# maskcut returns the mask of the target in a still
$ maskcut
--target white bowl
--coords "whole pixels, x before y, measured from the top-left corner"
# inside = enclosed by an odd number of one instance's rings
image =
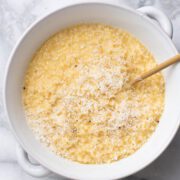
[[[6,111],[13,131],[20,145],[17,149],[19,164],[30,174],[36,176],[46,175],[51,171],[63,176],[75,179],[108,179],[121,178],[132,174],[140,170],[149,164],[159,156],[165,149],[171,141],[179,127],[180,119],[178,119],[180,103],[180,85],[179,81],[180,73],[180,64],[175,65],[163,71],[166,83],[165,104],[165,108],[159,124],[155,132],[145,145],[132,155],[127,158],[121,160],[110,164],[94,165],[89,165],[81,164],[65,159],[57,157],[56,155],[50,152],[37,141],[31,131],[27,126],[22,105],[21,92],[24,75],[30,59],[36,50],[48,37],[61,29],[74,24],[85,22],[99,22],[122,28],[129,32],[139,39],[153,54],[159,63],[177,53],[177,51],[169,37],[172,35],[172,27],[170,22],[166,16],[158,10],[151,7],[146,7],[139,9],[139,11],[113,5],[101,3],[86,3],[84,4],[73,5],[58,10],[50,14],[33,24],[26,32],[16,46],[9,60],[4,83],[4,102],[6,107]],[[42,165],[34,166],[27,157],[27,153]],[[145,14],[159,21],[160,26],[149,18],[142,14]]]

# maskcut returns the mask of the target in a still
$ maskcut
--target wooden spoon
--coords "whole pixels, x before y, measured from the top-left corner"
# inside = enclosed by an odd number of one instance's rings
[[[132,85],[133,85],[149,77],[158,72],[171,65],[180,61],[180,54],[175,55],[174,57],[172,57],[164,62],[158,65],[152,69],[142,74],[138,77],[133,80],[131,84]]]

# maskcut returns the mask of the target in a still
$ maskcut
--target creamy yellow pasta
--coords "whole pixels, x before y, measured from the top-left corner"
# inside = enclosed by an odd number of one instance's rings
[[[125,88],[135,77],[155,66],[156,62],[152,55],[138,40],[128,33],[120,29],[105,25],[99,24],[81,24],[62,30],[48,39],[36,53],[30,63],[25,76],[25,80],[23,90],[23,100],[27,121],[37,138],[59,156],[82,163],[91,164],[107,163],[119,160],[130,155],[139,149],[148,139],[154,131],[158,123],[164,107],[164,80],[162,74],[159,73],[129,88]]]

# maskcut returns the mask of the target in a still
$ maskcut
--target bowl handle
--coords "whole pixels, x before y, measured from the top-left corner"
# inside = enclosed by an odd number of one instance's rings
[[[37,177],[41,177],[46,176],[50,174],[50,171],[41,165],[36,162],[34,159],[33,162],[30,161],[27,153],[22,149],[20,145],[17,145],[16,149],[17,159],[18,162],[24,171],[28,173],[29,175]]]
[[[173,32],[173,28],[171,20],[161,11],[156,8],[155,8],[151,6],[147,6],[139,8],[137,10],[142,13],[153,19],[157,21],[166,34],[171,38],[172,38]]]

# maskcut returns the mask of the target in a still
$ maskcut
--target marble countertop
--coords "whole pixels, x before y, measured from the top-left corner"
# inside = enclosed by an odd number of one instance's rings
[[[7,59],[12,49],[17,41],[28,26],[32,24],[35,20],[56,9],[63,5],[73,3],[81,0],[43,0],[39,1],[35,0],[0,0],[0,179],[2,180],[6,179],[7,180],[35,180],[39,179],[30,176],[24,172],[18,164],[16,159],[16,155],[15,148],[16,142],[14,138],[9,129],[6,118],[4,114],[3,106],[2,101],[2,81],[4,73],[4,69],[6,65]],[[149,166],[143,170],[129,177],[125,178],[125,180],[180,180],[180,130],[170,145],[164,153],[154,162]],[[107,2],[112,2],[129,6],[133,8],[136,8],[147,5],[151,5],[156,7],[160,9],[169,16],[170,19],[172,20],[174,32],[173,37],[173,41],[179,51],[180,51],[180,0],[110,0]],[[58,180],[62,179],[57,174],[53,174],[49,176],[44,178],[39,178],[46,180]]]

